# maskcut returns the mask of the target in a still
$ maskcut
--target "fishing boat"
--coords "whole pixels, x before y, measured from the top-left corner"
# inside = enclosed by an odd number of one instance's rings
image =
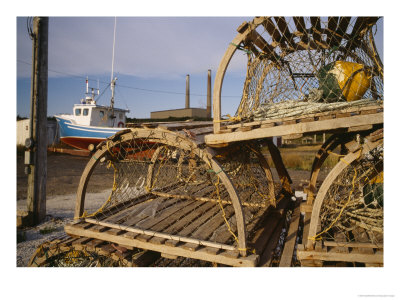
[[[111,80],[110,84],[111,90],[111,99],[110,106],[103,106],[96,103],[95,95],[99,95],[99,89],[89,87],[88,78],[86,78],[86,90],[85,97],[81,99],[79,104],[74,105],[72,114],[65,114],[55,115],[59,125],[60,131],[60,140],[65,143],[73,147],[86,150],[91,144],[95,146],[104,140],[113,135],[117,132],[125,128],[126,120],[126,113],[130,113],[128,109],[114,108],[114,98],[115,84],[117,79],[114,75],[114,58],[115,42],[116,20],[115,18],[111,74]]]
[[[86,80],[86,94],[85,98],[81,99],[79,104],[75,104],[73,108],[73,114],[62,114],[54,116],[58,122],[60,130],[60,140],[65,143],[73,147],[80,149],[87,149],[90,144],[96,145],[119,131],[125,128],[126,120],[126,113],[130,113],[128,109],[114,108],[114,100],[113,92],[116,78],[114,78],[111,84],[112,88],[111,106],[105,106],[97,104],[95,98],[96,94],[93,88],[90,94],[89,91],[88,80]]]

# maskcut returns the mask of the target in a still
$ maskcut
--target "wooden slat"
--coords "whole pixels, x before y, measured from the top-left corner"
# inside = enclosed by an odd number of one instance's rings
[[[339,246],[332,248],[332,252],[343,253],[349,253],[349,248],[345,246],[345,245],[347,241],[346,235],[342,232],[336,232],[334,235],[334,240],[339,244],[344,244],[344,246]]]
[[[269,59],[275,62],[278,62],[277,57],[278,57],[272,46],[266,42],[262,36],[256,31],[254,30],[251,34],[251,36],[250,36],[253,43],[263,51],[267,55]]]
[[[339,19],[339,17],[328,17],[328,30],[324,31],[327,33],[326,43],[327,42],[329,48],[331,48],[333,45],[336,39],[336,30],[338,25]]]
[[[288,47],[287,46],[284,40],[279,32],[278,28],[276,27],[271,18],[267,18],[264,22],[263,25],[265,29],[269,34],[271,37],[273,41],[273,43],[272,45],[274,48],[278,46],[278,44],[281,49],[285,49]]]
[[[282,218],[282,214],[278,213],[279,212],[274,212],[268,216],[268,219],[264,226],[257,231],[254,236],[251,244],[257,254],[262,254],[275,230],[276,229],[279,222]]]
[[[163,226],[166,222],[167,224],[173,222],[173,218],[169,218],[172,216],[188,205],[189,205],[196,202],[193,201],[187,201],[183,200],[178,202],[172,206],[171,206],[165,210],[160,214],[156,215],[158,217],[148,218],[135,225],[138,227],[147,230],[162,222],[161,226]],[[144,235],[139,235],[137,238],[142,240],[145,241],[149,240],[152,236]],[[159,230],[155,230],[153,231],[157,231]]]
[[[245,257],[240,257],[235,259],[224,256],[218,255],[214,255],[210,254],[203,250],[205,248],[202,248],[196,251],[191,251],[183,249],[179,247],[172,247],[165,245],[157,245],[150,243],[142,242],[135,239],[130,239],[123,236],[125,235],[119,236],[112,235],[105,233],[100,233],[89,230],[84,230],[77,228],[74,229],[70,224],[65,227],[66,232],[73,232],[78,235],[83,234],[89,237],[106,240],[121,245],[126,245],[138,248],[146,249],[172,255],[187,257],[229,265],[233,266],[254,267],[257,261],[258,256],[252,255]]]
[[[85,248],[85,244],[91,241],[93,239],[84,237],[79,239],[78,239],[73,242],[72,243],[71,245],[77,250],[81,250]]]
[[[292,35],[284,17],[274,17],[282,36],[283,36],[290,47],[294,50],[296,50],[296,45],[293,40]]]
[[[310,121],[310,119],[315,119],[313,120],[318,121],[318,117],[327,116],[327,119],[331,119],[331,116],[340,113],[349,113],[353,115],[360,114],[372,114],[379,113],[383,111],[383,105],[377,105],[368,105],[360,107],[351,107],[346,109],[342,109],[333,111],[323,112],[311,114],[306,114],[298,116],[281,118],[272,118],[264,120],[256,121],[245,123],[227,125],[227,127],[232,129],[245,126],[246,127],[255,127],[251,129],[262,128],[267,128],[281,125],[280,122],[292,120],[296,120],[296,123],[303,122],[303,120]]]
[[[207,145],[212,146],[218,144],[230,143],[231,142],[265,138],[269,137],[311,132],[318,133],[316,132],[331,131],[337,129],[341,129],[356,126],[371,124],[383,124],[383,113],[376,113],[378,114],[360,115],[335,119],[324,120],[316,122],[310,122],[277,126],[269,128],[258,128],[248,132],[235,132],[223,134],[217,134],[207,135],[205,139]]]
[[[359,227],[352,230],[355,242],[362,244],[365,244],[369,242],[369,238],[367,233],[365,230],[365,229]],[[353,249],[352,254],[355,253],[370,254],[374,254],[374,249],[370,247],[365,247],[367,248],[362,247],[363,248],[359,247]]]
[[[194,202],[190,203],[181,209],[173,215],[173,219],[165,219],[162,221],[148,228],[151,230],[168,233],[172,232],[168,229],[171,227],[186,216],[191,216],[192,218],[198,213],[197,209],[204,205],[205,203],[198,202],[196,201],[192,201]]]
[[[324,48],[327,48],[326,44],[322,42],[321,37],[321,28],[320,17],[310,17],[312,34],[314,40],[317,45]]]
[[[279,267],[290,267],[293,257],[294,248],[296,241],[299,226],[300,214],[300,204],[297,200],[297,203],[294,209],[291,219],[290,224],[285,242],[280,261]]]
[[[351,19],[351,17],[340,17],[339,23],[337,29],[336,35],[332,42],[331,46],[334,47],[340,45],[345,35],[349,24]]]
[[[129,208],[121,211],[116,214],[111,216],[104,219],[104,221],[111,223],[122,224],[129,220],[134,220],[138,222],[148,217],[149,216],[141,212],[147,209],[152,205],[157,205],[157,213],[162,210],[174,205],[180,199],[160,197],[155,199],[150,202],[145,203],[135,206]]]
[[[224,224],[225,226],[225,222],[222,216],[222,211],[221,213],[216,215],[211,219],[205,223],[196,230],[191,234],[191,237],[196,238],[203,240],[208,239],[214,232],[219,227]],[[226,219],[229,220],[230,217],[234,215],[234,211],[232,206],[230,205],[224,208],[224,210],[226,215]]]
[[[206,222],[214,217],[220,212],[220,208],[216,205],[213,205],[213,207],[207,211],[203,214],[202,214],[196,219],[187,226],[177,232],[176,234],[180,236],[188,236],[199,227]],[[178,243],[176,241],[172,241],[168,240],[165,244],[171,246],[176,246]],[[227,206],[223,204],[224,208]]]
[[[310,260],[333,261],[350,262],[373,263],[383,263],[383,254],[352,254],[352,255],[345,253],[326,252],[312,251],[297,251],[297,257],[301,260],[307,260],[312,259]]]
[[[302,245],[307,246],[309,233],[310,224],[311,216],[311,212],[306,212],[304,216],[303,233]]]
[[[268,149],[273,161],[275,167],[278,173],[281,183],[283,189],[289,193],[292,191],[290,185],[292,181],[288,172],[283,162],[279,149],[273,144],[272,139],[268,139],[267,142]]]
[[[366,243],[350,242],[346,243],[346,244],[334,241],[324,241],[324,245],[327,247],[331,247],[344,246],[351,248],[372,248],[383,249],[383,243],[371,244],[373,243]]]
[[[99,249],[105,242],[105,241],[97,239],[90,239],[92,240],[87,243],[86,242],[86,247],[87,251],[96,251],[96,249]]]
[[[268,267],[271,264],[273,256],[273,252],[276,247],[280,237],[282,229],[284,225],[285,219],[281,218],[278,224],[275,228],[273,233],[266,246],[263,253],[260,257],[260,266]]]
[[[308,34],[306,28],[305,22],[303,17],[293,17],[294,22],[297,29],[302,35],[301,37],[301,41],[305,44],[307,44],[309,43]]]
[[[158,202],[157,213],[159,213],[163,210],[175,204],[180,199],[163,197],[159,197],[157,198],[151,198],[154,200],[150,200],[150,199],[135,206],[131,206],[116,213],[115,214],[103,219],[98,219],[113,223],[121,224],[129,221],[130,225],[135,219],[137,223],[138,222],[149,216],[142,213],[146,208],[152,205],[156,202]],[[207,185],[198,185],[191,189],[190,188],[190,192],[196,192],[201,189]],[[182,187],[176,189],[170,190],[170,193],[175,193],[179,191]],[[155,195],[152,196],[156,197]]]

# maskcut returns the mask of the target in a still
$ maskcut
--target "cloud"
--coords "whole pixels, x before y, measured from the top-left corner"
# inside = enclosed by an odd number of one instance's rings
[[[203,72],[208,69],[217,69],[220,61],[227,47],[236,34],[236,28],[245,20],[251,20],[251,17],[193,17],[119,17],[117,21],[115,57],[115,63],[114,70],[121,74],[131,75],[143,78],[176,78],[186,74],[194,74]],[[49,69],[60,72],[49,72],[49,76],[63,76],[63,74],[73,74],[83,76],[90,75],[102,75],[111,73],[112,47],[114,17],[50,17],[49,26]],[[18,18],[17,54],[19,60],[30,62],[31,56],[32,43],[26,32],[25,18]],[[18,65],[18,77],[30,77],[30,68]],[[235,63],[232,68],[237,68]]]

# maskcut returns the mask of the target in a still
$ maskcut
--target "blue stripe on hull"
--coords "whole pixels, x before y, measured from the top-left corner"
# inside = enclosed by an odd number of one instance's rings
[[[70,120],[62,118],[58,116],[55,116],[58,122],[60,129],[60,138],[68,137],[85,138],[105,139],[113,135],[119,131],[126,128],[114,128],[100,127],[80,125],[72,124]]]

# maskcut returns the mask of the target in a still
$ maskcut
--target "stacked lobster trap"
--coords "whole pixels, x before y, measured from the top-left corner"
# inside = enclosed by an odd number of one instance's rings
[[[252,22],[244,23],[237,29],[239,33],[228,48],[216,75],[214,95],[214,134],[206,136],[206,143],[211,146],[282,136],[288,138],[298,138],[306,134],[329,133],[330,137],[317,152],[311,171],[309,185],[306,189],[307,201],[300,206],[303,217],[299,216],[294,224],[302,223],[302,239],[297,248],[297,257],[303,265],[319,265],[331,261],[363,263],[367,265],[383,265],[383,65],[378,55],[374,40],[378,17],[257,17]],[[235,116],[228,119],[221,118],[221,90],[222,82],[230,60],[237,51],[247,54],[247,70],[242,97]],[[320,186],[316,184],[321,166],[328,156],[337,156],[338,162]]]
[[[266,212],[274,210],[279,186],[273,182],[272,173],[258,143],[248,143],[244,145],[236,145],[214,150],[204,145],[204,133],[211,132],[212,128],[209,123],[199,122],[191,123],[164,124],[154,128],[147,126],[140,126],[122,131],[104,142],[98,145],[84,171],[78,188],[75,215],[76,222],[65,227],[66,233],[75,238],[65,249],[71,249],[62,255],[57,247],[50,256],[56,257],[59,262],[71,261],[71,251],[79,256],[78,261],[99,263],[92,244],[104,241],[132,250],[138,248],[160,253],[165,258],[189,257],[193,259],[236,266],[256,266],[260,256],[248,242],[263,220]],[[103,199],[95,201],[96,205],[86,199],[100,174],[104,177],[108,177],[108,193],[103,193]],[[46,253],[43,251],[37,253],[31,264],[44,264],[37,255]],[[117,265],[115,260],[101,259]],[[47,245],[46,254],[52,246]]]
[[[140,249],[156,252],[167,258],[185,257],[233,266],[245,266],[270,265],[272,253],[278,241],[290,198],[294,195],[289,174],[284,165],[279,149],[271,140],[275,136],[298,137],[304,134],[327,133],[332,134],[317,153],[311,171],[306,202],[296,201],[295,212],[301,211],[303,216],[294,212],[288,231],[297,233],[286,238],[287,246],[282,255],[297,256],[302,265],[321,265],[326,261],[357,262],[374,265],[383,263],[383,67],[374,43],[375,17],[292,17],[258,17],[250,22],[243,23],[238,29],[238,34],[228,47],[217,72],[214,87],[214,123],[196,122],[145,124],[124,130],[97,146],[83,173],[77,193],[75,213],[76,222],[65,227],[65,232],[76,240],[68,242],[88,251],[106,242],[132,251]],[[222,83],[230,61],[237,51],[247,54],[247,68],[242,97],[235,116],[224,120],[221,115],[221,97]],[[96,173],[109,178],[108,193],[98,206],[87,203],[86,196],[96,178]],[[320,186],[316,183],[322,164],[330,155],[337,156],[338,162]],[[279,178],[273,177],[265,150],[271,157]],[[300,222],[302,240],[295,245]],[[39,251],[32,260],[40,261]]]

